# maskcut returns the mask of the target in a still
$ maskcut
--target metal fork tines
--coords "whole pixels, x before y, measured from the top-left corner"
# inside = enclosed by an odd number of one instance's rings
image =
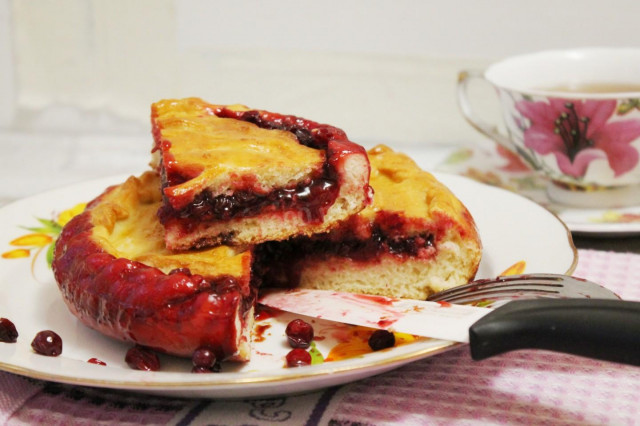
[[[577,297],[600,298],[611,298],[611,293],[607,290],[596,284],[577,278],[562,275],[550,274],[527,274],[523,275],[504,276],[494,279],[479,280],[431,295],[427,300],[434,301],[445,301],[459,303],[482,300],[482,299],[493,300],[525,298],[572,298]]]

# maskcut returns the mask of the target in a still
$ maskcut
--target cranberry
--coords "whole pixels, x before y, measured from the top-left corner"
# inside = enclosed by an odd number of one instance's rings
[[[17,340],[18,335],[19,335],[13,322],[6,318],[0,318],[0,342],[11,343],[15,343]]]
[[[62,352],[62,340],[60,336],[56,333],[50,330],[39,331],[32,342],[31,345],[34,351],[39,354],[47,356],[59,356]]]
[[[194,367],[201,367],[211,369],[215,365],[216,361],[216,356],[210,348],[206,347],[202,347],[193,352],[192,359],[192,363]]]
[[[311,355],[305,350],[301,348],[294,348],[286,355],[287,367],[299,367],[309,365],[311,364]]]
[[[308,323],[300,319],[295,319],[288,324],[285,331],[290,345],[293,348],[300,348],[305,349],[309,347],[314,336],[314,331],[312,326]]]
[[[160,362],[157,354],[149,349],[142,346],[136,345],[128,350],[125,357],[125,360],[129,367],[133,369],[148,371],[156,371],[160,369]]]
[[[370,347],[373,351],[376,351],[395,346],[395,337],[393,333],[386,330],[381,329],[376,331],[369,337],[368,343]]]
[[[100,359],[93,357],[86,362],[98,365],[104,366],[108,365],[105,362],[100,360]]]

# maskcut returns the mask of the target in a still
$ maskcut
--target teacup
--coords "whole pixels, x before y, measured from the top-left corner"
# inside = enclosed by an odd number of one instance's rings
[[[458,102],[466,120],[479,131],[516,154],[549,179],[548,196],[556,202],[587,207],[609,207],[640,205],[640,49],[628,48],[586,48],[582,49],[547,51],[511,57],[490,66],[484,72],[461,71],[458,82]],[[478,116],[472,108],[469,96],[469,84],[476,79],[483,79],[495,87],[500,103],[507,136]]]

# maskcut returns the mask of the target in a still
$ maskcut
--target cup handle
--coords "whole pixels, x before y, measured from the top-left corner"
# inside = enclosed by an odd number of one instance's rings
[[[476,130],[483,134],[514,154],[524,159],[529,165],[535,169],[539,168],[533,158],[526,152],[513,145],[507,136],[500,133],[497,126],[493,126],[478,117],[472,109],[468,94],[468,89],[469,85],[472,80],[482,80],[487,82],[482,71],[464,70],[458,74],[457,95],[458,103],[464,117]]]

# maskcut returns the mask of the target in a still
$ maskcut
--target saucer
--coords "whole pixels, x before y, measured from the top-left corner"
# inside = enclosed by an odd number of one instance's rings
[[[438,164],[421,165],[429,170],[441,171],[463,175],[483,183],[504,188],[525,196],[542,205],[555,214],[565,223],[572,233],[576,235],[610,237],[640,235],[640,203],[612,208],[589,207],[576,202],[571,205],[553,200],[566,200],[567,193],[559,194],[549,190],[548,180],[533,171],[517,157],[508,151],[497,145],[486,146],[479,144],[475,146],[461,145],[452,147],[444,157],[440,151]],[[429,156],[421,154],[419,158],[425,158]]]
[[[597,188],[599,187],[585,188],[579,187],[573,188],[569,188],[565,183],[552,181],[547,185],[547,194],[550,201],[562,205],[586,209],[594,209],[601,208],[605,206],[616,209],[628,207],[640,206],[640,185],[634,185],[618,187]]]

